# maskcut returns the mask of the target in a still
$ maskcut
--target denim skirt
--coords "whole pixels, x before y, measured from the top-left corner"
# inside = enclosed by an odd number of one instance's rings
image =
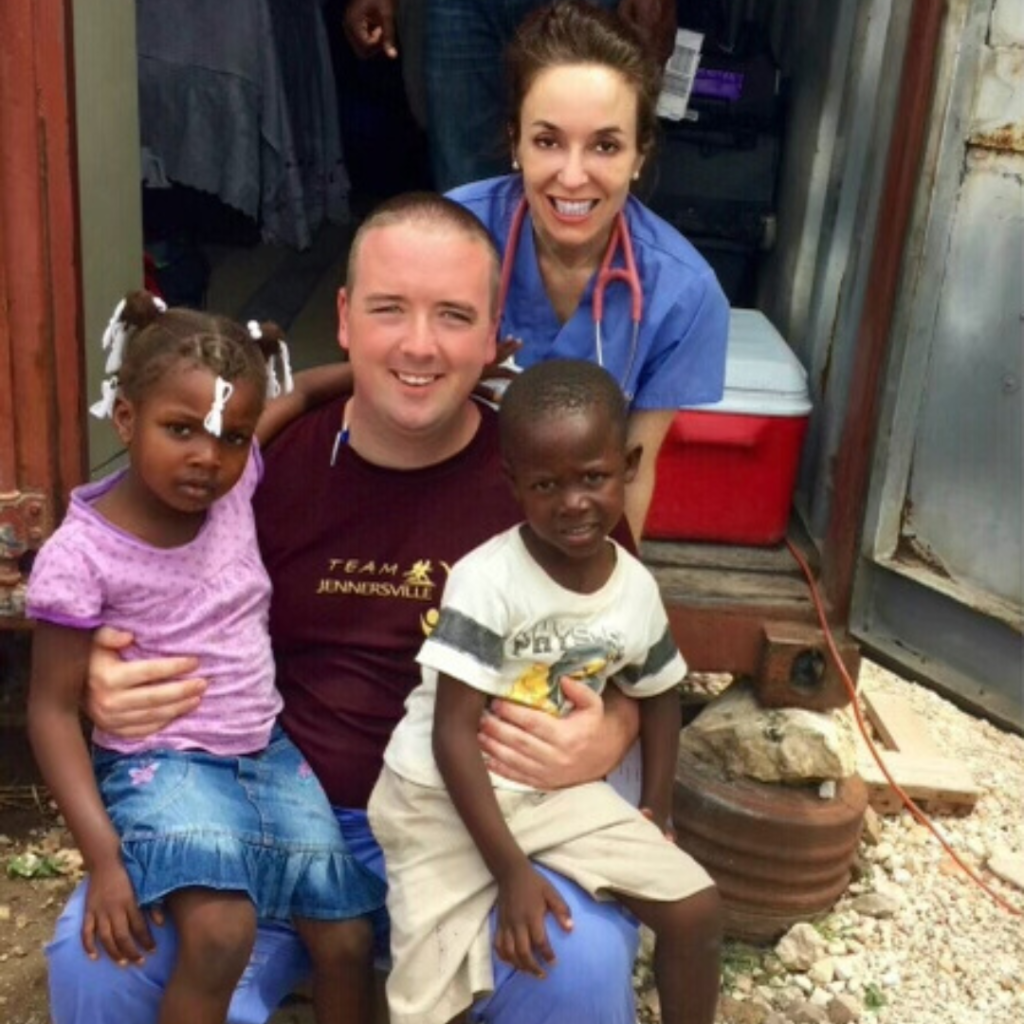
[[[122,858],[142,907],[162,901],[169,893],[189,887],[246,893],[263,919],[341,920],[368,914],[384,904],[386,888],[383,881],[361,866],[348,851],[328,800],[304,758],[279,727],[275,727],[268,746],[258,753],[234,758],[197,751],[154,750],[130,756],[97,748],[93,760],[101,795],[121,842]]]

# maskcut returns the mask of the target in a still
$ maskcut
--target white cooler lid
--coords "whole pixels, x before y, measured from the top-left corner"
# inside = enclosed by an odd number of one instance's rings
[[[806,371],[795,354],[767,317],[756,309],[731,309],[724,394],[722,401],[686,408],[727,413],[737,413],[779,417],[808,415],[812,407],[808,391]]]

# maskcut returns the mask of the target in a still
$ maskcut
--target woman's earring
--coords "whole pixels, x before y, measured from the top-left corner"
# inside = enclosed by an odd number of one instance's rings
[[[521,169],[518,161],[515,157],[513,157],[511,166],[513,171],[517,172]]]
[[[632,179],[634,181],[638,181],[640,177],[640,171],[639,169],[633,172]]]

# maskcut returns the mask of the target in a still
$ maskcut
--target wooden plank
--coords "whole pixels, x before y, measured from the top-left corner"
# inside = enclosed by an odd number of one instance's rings
[[[862,695],[866,715],[871,722],[886,748],[903,754],[927,757],[942,757],[942,752],[932,739],[924,723],[905,698],[896,694],[864,691]]]
[[[801,574],[794,557],[784,543],[768,546],[734,545],[707,542],[651,540],[646,538],[641,545],[641,558],[652,565],[672,565],[791,574]],[[787,538],[802,554],[816,577],[820,573],[820,557],[816,545],[811,540],[798,515],[793,515],[788,525]]]
[[[939,756],[915,754],[886,748],[884,739],[875,743],[885,764],[897,785],[925,812],[932,814],[961,816],[970,813],[981,794],[967,766],[957,761]],[[877,764],[859,730],[855,730],[859,773],[868,788],[870,806],[880,815],[897,814],[903,809],[902,801]]]
[[[763,604],[777,608],[789,605],[806,607],[811,605],[809,592],[803,580],[796,577],[709,569],[664,568],[656,566],[649,566],[660,586],[664,598],[668,603],[695,604]]]
[[[799,567],[788,550],[783,546],[767,547],[744,547],[725,545],[651,541],[643,541],[640,550],[642,560],[649,565],[659,567],[699,568],[733,571],[780,573],[787,575],[799,574]]]
[[[942,757],[924,757],[903,754],[897,751],[881,751],[886,766],[898,785],[923,810],[933,814],[965,815],[971,812],[981,793],[967,768],[957,762]],[[870,805],[880,814],[897,814],[902,808],[900,797],[891,787],[873,758],[867,753],[858,759],[858,771],[868,788]]]

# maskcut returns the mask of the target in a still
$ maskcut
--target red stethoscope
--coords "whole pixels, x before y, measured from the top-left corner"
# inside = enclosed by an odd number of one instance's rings
[[[602,333],[605,291],[609,284],[618,281],[625,283],[629,288],[631,296],[632,334],[626,368],[620,383],[628,398],[632,397],[631,391],[627,390],[637,353],[639,331],[643,308],[643,295],[634,255],[632,243],[624,214],[620,211],[615,220],[604,256],[597,275],[592,300],[592,312],[595,334],[595,354],[598,365],[605,369]],[[520,200],[513,217],[502,261],[498,306],[499,322],[503,316],[517,250],[528,205],[525,198]],[[611,267],[617,248],[622,250],[624,267]]]

